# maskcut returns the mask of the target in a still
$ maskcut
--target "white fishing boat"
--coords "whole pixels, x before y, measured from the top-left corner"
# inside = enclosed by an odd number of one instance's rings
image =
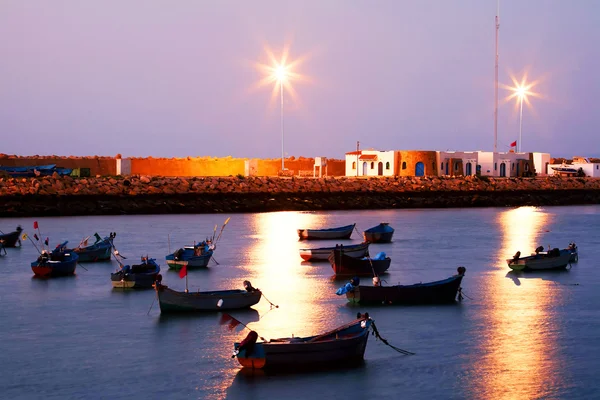
[[[560,269],[565,269],[571,263],[571,252],[566,249],[562,250],[555,248],[547,252],[538,252],[534,253],[530,256],[522,257],[520,251],[517,252],[513,258],[507,259],[507,263],[510,268],[517,271],[555,270]]]

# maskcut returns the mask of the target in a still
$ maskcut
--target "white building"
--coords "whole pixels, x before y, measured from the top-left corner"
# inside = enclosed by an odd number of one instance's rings
[[[547,173],[550,175],[556,175],[560,174],[575,175],[580,168],[581,168],[587,177],[600,177],[600,163],[596,163],[592,162],[587,158],[581,157],[574,157],[571,164],[547,164]]]
[[[345,176],[394,176],[396,166],[395,151],[360,150],[346,153],[345,172]]]

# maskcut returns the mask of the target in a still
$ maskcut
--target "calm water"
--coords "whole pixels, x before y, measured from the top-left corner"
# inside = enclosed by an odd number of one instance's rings
[[[307,213],[291,212],[232,215],[219,244],[210,270],[189,272],[190,290],[239,289],[246,278],[281,308],[272,310],[264,299],[250,311],[230,313],[266,338],[315,334],[351,320],[359,311],[371,313],[382,335],[394,345],[417,353],[404,357],[370,336],[363,366],[327,372],[277,375],[245,374],[231,357],[232,343],[246,336],[247,330],[229,331],[218,324],[220,314],[162,318],[154,301],[154,291],[125,292],[111,289],[109,275],[117,267],[115,262],[86,264],[88,271],[78,267],[76,277],[45,280],[33,279],[29,264],[38,254],[29,241],[1,259],[0,301],[1,397],[9,399],[62,398],[169,398],[294,399],[298,398],[461,399],[600,398],[600,383],[597,378],[597,358],[600,353],[600,272],[596,260],[600,259],[600,205],[546,208],[419,210]],[[468,269],[462,286],[467,297],[461,304],[445,306],[354,308],[333,293],[346,282],[332,280],[329,263],[309,264],[300,261],[298,248],[333,244],[329,242],[297,242],[296,227],[337,226],[355,222],[360,231],[384,221],[388,221],[396,230],[393,244],[372,246],[372,254],[383,250],[393,259],[389,275],[382,277],[390,284],[437,280],[453,275],[460,264]],[[65,239],[76,245],[83,236],[117,231],[116,247],[132,261],[146,254],[159,260],[165,284],[183,291],[184,281],[166,267],[164,256],[174,249],[212,235],[214,224],[222,225],[227,215],[181,215],[173,216],[139,216],[38,218],[43,237],[49,236],[52,246]],[[571,240],[580,246],[580,260],[569,272],[511,275],[504,260],[518,250],[526,254],[539,245],[565,248]],[[2,219],[0,226],[6,233],[20,223],[32,237],[32,219]],[[361,241],[357,232],[349,243]]]

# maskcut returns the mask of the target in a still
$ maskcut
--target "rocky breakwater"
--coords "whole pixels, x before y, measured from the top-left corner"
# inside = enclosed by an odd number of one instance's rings
[[[219,177],[172,178],[143,176],[80,178],[55,176],[40,178],[0,178],[0,217],[33,216],[188,213],[239,212],[254,212],[288,210],[380,209],[387,208],[472,207],[496,206],[600,204],[600,179],[590,178],[540,177],[534,178],[444,177],[396,177],[360,178],[340,177],[336,178],[236,177]]]

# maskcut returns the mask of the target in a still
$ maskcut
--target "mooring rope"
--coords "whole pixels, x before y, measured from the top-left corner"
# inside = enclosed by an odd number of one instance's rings
[[[405,355],[414,355],[415,353],[404,350],[399,348],[392,345],[385,339],[380,335],[378,330],[374,322],[372,320],[371,325],[373,329],[373,334],[376,338],[380,340],[385,344],[393,349],[398,352]]]

